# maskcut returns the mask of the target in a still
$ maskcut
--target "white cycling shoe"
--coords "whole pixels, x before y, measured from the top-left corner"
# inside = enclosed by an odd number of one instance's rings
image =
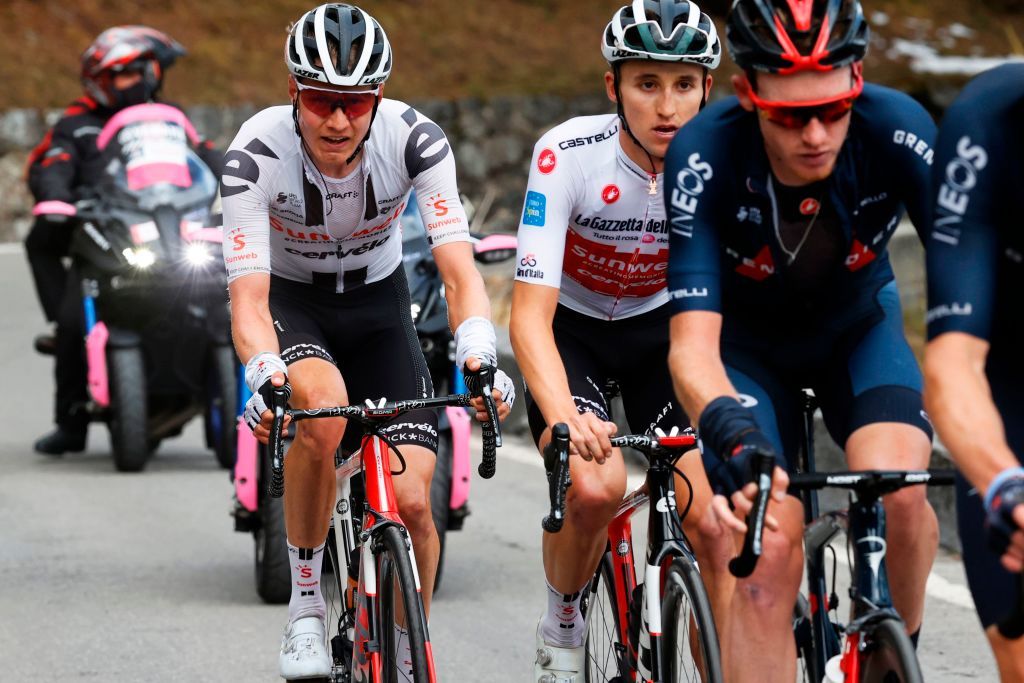
[[[536,638],[536,655],[533,683],[583,683],[584,679],[585,655],[584,645],[574,648],[566,648],[549,645],[544,641],[540,622],[538,622]]]
[[[321,618],[314,616],[297,619],[288,625],[283,636],[279,664],[279,672],[282,678],[288,681],[328,677],[331,673],[332,663],[326,647],[324,622]]]

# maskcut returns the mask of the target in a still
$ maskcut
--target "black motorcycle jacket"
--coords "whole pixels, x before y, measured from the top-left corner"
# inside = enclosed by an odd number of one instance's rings
[[[71,203],[88,195],[88,189],[105,177],[102,171],[103,157],[95,142],[103,127],[118,110],[102,107],[86,95],[72,103],[29,156],[27,164],[27,177],[29,188],[37,202],[48,201],[62,201]],[[195,151],[219,179],[223,165],[223,153],[215,148],[211,142],[203,140]]]

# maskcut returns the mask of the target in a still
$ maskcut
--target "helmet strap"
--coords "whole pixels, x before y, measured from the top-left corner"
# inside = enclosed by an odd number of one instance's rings
[[[656,169],[653,156],[641,143],[636,137],[631,130],[625,115],[620,88],[620,66],[621,62],[616,62],[612,64],[614,89],[616,97],[617,113],[623,129],[634,143],[646,154],[651,165],[651,175],[656,177]]]

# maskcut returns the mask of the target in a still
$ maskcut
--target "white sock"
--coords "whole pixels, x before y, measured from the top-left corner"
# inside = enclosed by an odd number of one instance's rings
[[[560,592],[547,583],[548,593],[548,610],[542,622],[542,636],[547,644],[558,647],[571,648],[582,646],[584,641],[584,621],[580,611],[580,601],[583,591],[590,585],[588,581],[580,590],[568,595]]]
[[[396,649],[396,662],[399,668],[399,673],[403,676],[403,680],[412,680],[411,676],[413,667],[410,642],[407,631],[397,624],[394,624]]]
[[[303,617],[316,616],[324,619],[326,612],[326,608],[321,589],[321,577],[324,543],[315,548],[299,548],[288,542],[292,589],[289,605],[289,618],[291,622]]]

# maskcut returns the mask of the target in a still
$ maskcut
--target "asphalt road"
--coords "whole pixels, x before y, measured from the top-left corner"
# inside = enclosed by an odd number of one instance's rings
[[[232,531],[230,483],[201,443],[200,431],[193,425],[180,438],[164,443],[146,471],[135,475],[116,474],[109,458],[106,429],[94,425],[86,454],[53,459],[33,454],[31,441],[50,427],[52,363],[30,351],[31,337],[44,328],[22,252],[0,245],[0,286],[5,302],[0,318],[0,407],[4,428],[0,430],[0,681],[274,681],[279,637],[287,615],[284,607],[262,605],[253,588],[252,537]],[[546,496],[539,460],[527,443],[510,439],[499,458],[498,475],[493,481],[473,480],[472,513],[463,531],[450,535],[443,587],[435,599],[431,629],[440,680],[526,683],[531,677],[534,627],[546,600],[538,546]],[[996,681],[993,664],[975,618],[957,559],[943,554],[933,571],[920,653],[927,681]]]

